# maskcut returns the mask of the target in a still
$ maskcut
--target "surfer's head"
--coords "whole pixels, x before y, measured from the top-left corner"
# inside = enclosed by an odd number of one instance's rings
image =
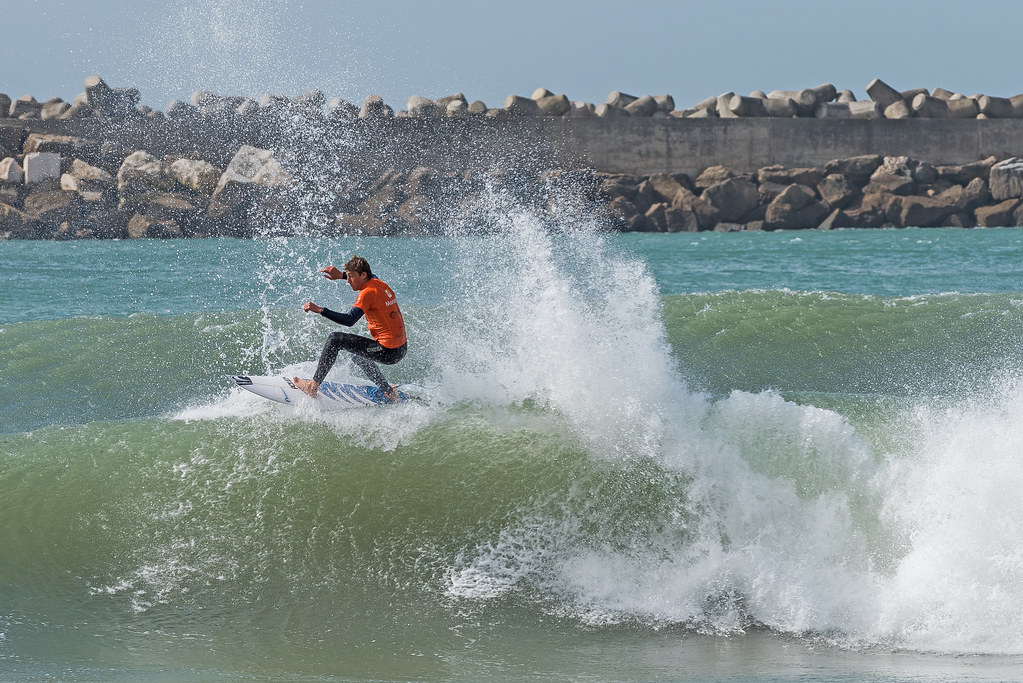
[[[358,273],[366,276],[368,279],[373,277],[372,271],[368,262],[365,258],[355,255],[353,255],[345,264],[343,268],[345,272]]]

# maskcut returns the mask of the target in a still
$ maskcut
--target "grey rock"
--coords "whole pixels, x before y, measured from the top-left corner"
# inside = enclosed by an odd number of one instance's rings
[[[669,94],[654,95],[654,100],[657,106],[657,110],[666,113],[672,112],[675,108],[675,102],[673,97]]]
[[[356,105],[341,98],[332,98],[327,105],[329,119],[333,121],[353,121],[359,118],[359,107]]]
[[[869,181],[872,174],[881,166],[883,159],[880,155],[863,155],[854,157],[832,160],[825,164],[825,174],[839,173],[845,176],[858,187],[862,187]]]
[[[880,79],[875,79],[866,86],[866,91],[871,100],[878,103],[882,110],[886,109],[890,106],[898,102],[903,100],[902,94]]]
[[[41,110],[42,106],[33,96],[26,95],[15,100],[10,104],[9,111],[10,118],[22,118],[28,116],[38,116]]]
[[[567,116],[575,118],[586,118],[596,116],[596,107],[591,103],[587,102],[573,101]]]
[[[997,201],[1023,197],[1023,159],[1012,157],[996,164],[990,168],[989,186],[992,198]]]
[[[168,119],[180,121],[193,120],[199,116],[198,110],[191,104],[176,99],[170,101],[165,108],[165,113]]]
[[[826,217],[829,212],[828,208],[818,200],[815,191],[807,186],[795,184],[789,186],[768,205],[764,220],[764,229],[792,229],[815,228]]]
[[[978,227],[1011,227],[1015,225],[1015,218],[1014,213],[1021,203],[1019,197],[1006,199],[995,205],[983,206],[977,208],[974,213]]]
[[[895,199],[890,206],[888,212],[889,219],[898,227],[938,227],[951,215],[956,212],[957,206],[942,199],[923,196],[900,196]]]
[[[536,116],[539,112],[539,108],[536,101],[531,98],[524,97],[512,94],[509,94],[505,99],[503,105],[503,109],[510,114],[516,116]]]
[[[776,90],[768,93],[768,99],[782,99],[789,98],[794,102],[799,116],[812,116],[819,101],[819,95],[815,90],[809,89],[805,89],[797,91],[790,91]]]
[[[0,161],[0,183],[13,184],[21,184],[23,180],[24,176],[22,167],[14,157],[7,157]]]
[[[765,100],[760,98],[737,95],[733,95],[729,100],[727,104],[727,109],[734,115],[738,117],[764,117],[768,115],[764,104]],[[788,103],[792,100],[786,100]]]
[[[1018,115],[1016,110],[1013,105],[1012,100],[1008,98],[992,97],[983,94],[978,100],[978,104],[979,112],[990,118],[1014,118]]]
[[[554,94],[535,99],[538,114],[545,116],[561,116],[566,114],[570,111],[571,105],[568,99],[565,95],[552,95]]]
[[[913,118],[913,111],[911,107],[905,100],[899,99],[899,100],[885,107],[883,111],[884,118],[897,120]]]
[[[117,173],[117,186],[123,203],[129,203],[140,197],[154,192],[171,190],[175,182],[164,162],[153,155],[144,150],[137,150],[126,157]]]
[[[824,204],[833,210],[843,208],[859,193],[859,189],[845,176],[839,173],[835,173],[825,176],[817,185],[817,190]]]
[[[180,185],[186,189],[206,195],[211,195],[219,181],[221,172],[208,161],[198,159],[180,158],[171,163],[168,170],[172,178]]]
[[[377,95],[368,95],[365,99],[361,107],[359,114],[359,119],[368,119],[393,118],[393,110],[387,105],[386,105],[381,97]]]
[[[719,220],[726,221],[736,221],[757,207],[759,203],[759,194],[756,185],[747,180],[739,178],[731,178],[722,182],[712,185],[703,191],[701,196],[712,204],[718,210]]]
[[[916,116],[922,118],[948,118],[949,114],[948,101],[931,97],[923,93],[915,95],[911,102],[911,108]]]
[[[25,155],[23,160],[24,178],[25,186],[29,188],[41,186],[58,187],[61,173],[61,154],[50,152],[33,152]]]
[[[73,159],[69,172],[61,175],[61,189],[76,192],[84,198],[91,200],[98,200],[103,193],[113,190],[115,183],[114,177],[109,173],[101,168],[89,164],[79,159]]]
[[[623,108],[635,101],[638,97],[624,93],[620,91],[612,91],[608,96],[605,102],[605,104],[615,107]]]
[[[271,197],[275,192],[290,189],[294,183],[293,177],[287,173],[271,151],[243,144],[238,150],[219,179],[210,200],[210,215],[218,216],[251,206]]]
[[[629,112],[623,108],[608,104],[605,103],[597,106],[594,112],[596,116],[601,118],[628,117],[630,116]]]
[[[731,101],[735,94],[736,93],[730,91],[717,96],[716,111],[719,118],[737,118],[737,115],[731,111],[730,106]]]
[[[441,113],[441,111],[436,103],[426,97],[419,95],[413,95],[408,98],[406,105],[406,109],[411,116],[419,118],[437,118]]]
[[[649,95],[644,95],[624,106],[625,110],[629,112],[630,116],[648,117],[658,110],[657,104],[653,97]]]
[[[41,108],[40,117],[43,120],[48,120],[57,119],[71,108],[71,104],[60,100],[57,101],[44,103]]]
[[[836,87],[832,84],[826,83],[810,88],[817,96],[817,102],[820,103],[831,102],[835,100],[838,94]]]
[[[816,168],[794,168],[790,169],[780,165],[774,165],[760,168],[756,175],[757,184],[772,183],[785,185],[794,184],[799,184],[812,187],[820,183],[824,176],[822,171]]]

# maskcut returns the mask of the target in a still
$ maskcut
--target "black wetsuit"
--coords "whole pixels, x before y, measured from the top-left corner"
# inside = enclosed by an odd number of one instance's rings
[[[354,363],[385,393],[391,391],[391,386],[378,368],[377,363],[388,365],[395,364],[404,358],[407,350],[407,343],[393,349],[384,347],[373,339],[345,332],[335,332],[330,334],[321,354],[313,380],[319,384],[323,382],[335,362],[340,351],[344,350],[352,354]],[[362,318],[364,313],[360,308],[353,306],[348,313],[342,313],[323,308],[321,315],[341,325],[352,326]]]

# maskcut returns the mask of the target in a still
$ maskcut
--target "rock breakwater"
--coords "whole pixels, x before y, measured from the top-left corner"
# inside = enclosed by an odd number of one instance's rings
[[[614,91],[602,105],[576,102],[542,88],[529,97],[510,95],[499,110],[459,94],[435,100],[413,95],[399,112],[372,95],[359,106],[314,91],[295,97],[265,95],[255,100],[197,91],[188,102],[172,101],[163,113],[141,105],[137,88],[113,88],[93,75],[75,101],[0,98],[0,165],[0,237],[10,239],[66,239],[305,234],[438,235],[449,222],[470,216],[489,192],[507,192],[539,213],[552,215],[569,204],[585,203],[614,230],[671,231],[907,226],[1019,226],[1023,221],[1023,150],[1007,149],[962,164],[879,151],[803,166],[768,164],[754,170],[710,163],[691,173],[623,173],[578,162],[584,155],[560,157],[545,139],[525,140],[529,128],[511,125],[526,118],[607,119],[607,135],[614,135],[615,121],[644,118],[704,119],[715,118],[848,118],[913,118],[1011,118],[1023,115],[1023,97],[957,96],[944,90],[898,92],[877,79],[867,86],[871,107],[860,107],[851,93],[826,84],[805,90],[718,96],[679,111],[671,95],[633,96]],[[408,118],[399,141],[382,122]],[[429,147],[461,150],[460,154],[422,154]],[[515,153],[528,147],[525,163]]]

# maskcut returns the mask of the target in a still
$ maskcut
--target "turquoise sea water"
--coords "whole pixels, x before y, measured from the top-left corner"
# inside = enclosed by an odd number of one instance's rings
[[[431,239],[304,239],[0,243],[0,678],[119,680],[1009,680],[1023,670],[1023,434],[1021,230],[929,229],[675,235],[605,235],[579,216],[553,224],[502,206],[482,237],[465,228]],[[433,390],[429,403],[331,414],[279,406],[234,389],[224,374],[310,373],[331,323],[300,311],[307,299],[344,310],[353,292],[315,271],[362,254],[398,293],[412,341],[407,360],[385,371],[392,380],[425,383]],[[343,360],[333,377],[358,380],[357,369]]]

